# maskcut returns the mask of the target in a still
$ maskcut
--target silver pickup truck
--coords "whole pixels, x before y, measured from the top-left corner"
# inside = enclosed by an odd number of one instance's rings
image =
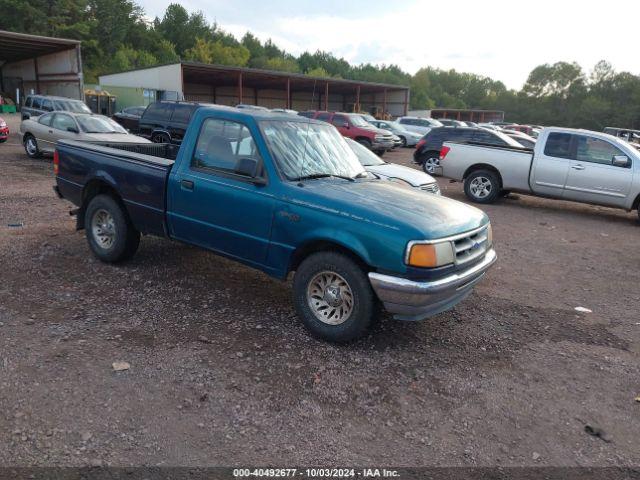
[[[628,211],[639,208],[640,198],[640,152],[624,140],[604,133],[566,128],[545,128],[540,135],[533,150],[468,143],[444,142],[440,157],[443,176],[459,181],[464,181],[464,192],[470,200],[479,203],[492,203],[502,195],[511,191],[580,202],[622,208]]]

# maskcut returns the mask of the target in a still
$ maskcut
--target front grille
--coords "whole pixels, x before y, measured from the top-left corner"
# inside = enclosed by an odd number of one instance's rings
[[[470,235],[459,238],[453,241],[453,244],[456,264],[463,264],[471,261],[485,254],[488,247],[488,228],[486,227]]]
[[[438,193],[440,189],[437,183],[433,183],[431,184],[427,184],[420,186],[420,189],[427,192],[432,193]]]

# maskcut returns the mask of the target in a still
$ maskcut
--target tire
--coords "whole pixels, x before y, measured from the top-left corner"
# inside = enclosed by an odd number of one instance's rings
[[[509,190],[501,190],[499,196],[502,197],[506,197],[511,194],[511,191]]]
[[[428,174],[433,176],[438,174],[440,163],[439,157],[434,156],[430,154],[424,161],[422,165],[424,172]]]
[[[3,143],[7,141],[6,137],[5,139],[0,139],[0,143]]]
[[[23,143],[26,153],[29,158],[38,158],[42,155],[37,144],[37,141],[34,136],[30,134],[26,134],[23,139]]]
[[[374,152],[379,156],[380,157],[381,157],[385,154],[386,150],[378,150]]]
[[[129,259],[134,255],[138,248],[140,240],[140,233],[135,229],[121,204],[110,195],[100,194],[92,199],[85,210],[85,234],[91,250],[97,258],[106,263],[115,263]]]
[[[369,149],[370,151],[372,147],[372,144],[370,140],[366,138],[360,138],[356,140],[356,142]]]
[[[167,134],[163,133],[157,133],[152,135],[151,140],[154,143],[171,143],[170,137]]]
[[[472,201],[476,203],[486,204],[495,202],[500,195],[501,189],[501,183],[499,178],[494,172],[487,170],[475,170],[464,181],[464,190],[467,197]]]
[[[407,147],[407,141],[405,137],[403,136],[399,136],[400,139],[402,143],[401,142],[401,147],[403,148]]]
[[[347,342],[362,336],[371,325],[377,311],[376,306],[377,300],[369,282],[367,274],[358,264],[343,254],[332,252],[320,252],[311,255],[304,260],[296,271],[293,282],[294,304],[298,315],[309,332],[314,336],[330,342]],[[331,304],[331,302],[341,302],[339,306]],[[351,297],[351,303],[347,300]]]

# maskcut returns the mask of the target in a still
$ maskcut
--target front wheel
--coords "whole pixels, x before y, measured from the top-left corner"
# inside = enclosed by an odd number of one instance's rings
[[[103,262],[114,263],[129,259],[133,256],[139,246],[140,234],[135,228],[121,205],[112,196],[100,194],[94,197],[89,203],[85,211],[85,234],[90,247],[95,256]]]
[[[464,182],[464,190],[467,197],[473,202],[485,204],[494,202],[499,197],[501,190],[500,180],[495,173],[488,170],[476,170],[467,177]]]
[[[356,140],[356,142],[369,149],[370,151],[372,147],[372,144],[370,140],[366,138],[360,138]]]
[[[158,133],[153,135],[151,139],[153,143],[159,143],[163,144],[170,143],[170,138],[167,134],[163,133]]]
[[[27,134],[24,138],[24,145],[25,151],[29,158],[38,158],[41,154],[36,139],[31,134]]]
[[[407,147],[407,141],[405,137],[404,136],[400,136],[401,143],[401,147]]]
[[[297,270],[293,282],[294,304],[297,312],[306,327],[315,337],[334,342],[345,342],[360,337],[368,328],[372,322],[375,312],[376,297],[369,283],[367,274],[360,266],[347,256],[333,252],[319,252],[311,255],[303,261]]]

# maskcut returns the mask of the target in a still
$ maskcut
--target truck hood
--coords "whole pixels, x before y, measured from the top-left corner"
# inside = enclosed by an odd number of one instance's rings
[[[489,221],[487,215],[479,209],[445,197],[434,195],[425,195],[423,192],[397,185],[392,182],[379,180],[366,180],[351,182],[340,179],[320,179],[305,181],[303,187],[296,187],[288,201],[308,207],[323,210],[330,214],[347,216],[360,221],[373,223],[377,226],[406,232],[411,235],[411,239],[421,239],[430,240],[462,233],[484,225]]]
[[[417,187],[422,185],[434,183],[436,180],[431,176],[415,169],[395,164],[388,163],[386,164],[371,166],[367,166],[364,168],[368,171],[381,176],[391,178],[399,178],[411,184],[412,186]]]
[[[83,134],[81,139],[85,140],[107,142],[137,143],[151,143],[150,141],[141,137],[135,135],[127,134],[118,134],[116,133],[112,134],[108,133],[100,134],[93,133],[89,134]]]

